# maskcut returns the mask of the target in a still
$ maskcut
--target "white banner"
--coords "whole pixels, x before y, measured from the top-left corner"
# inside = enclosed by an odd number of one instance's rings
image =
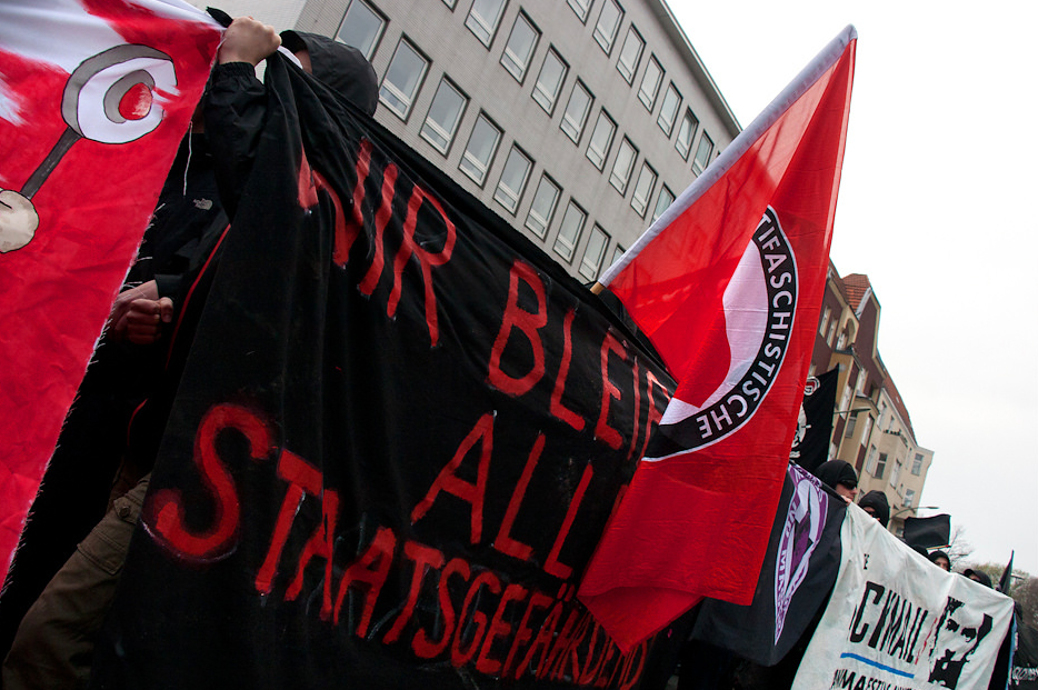
[[[958,574],[944,572],[891,535],[876,521],[853,504],[848,510],[842,529],[843,560],[831,600],[801,663],[792,690],[986,690],[1001,642],[1008,630],[1014,608],[1011,599]]]

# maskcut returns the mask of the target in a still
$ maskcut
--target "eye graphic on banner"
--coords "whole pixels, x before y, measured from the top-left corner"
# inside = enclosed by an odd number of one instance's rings
[[[683,446],[683,452],[709,446],[733,433],[752,417],[766,396],[778,374],[787,350],[797,305],[798,279],[795,255],[774,211],[769,207],[763,215],[743,256],[725,291],[723,300],[726,332],[731,358],[723,383],[699,405],[688,402],[694,395],[682,397],[684,384],[680,385],[664,415],[660,427],[666,435]]]
[[[162,98],[175,94],[177,79],[173,61],[167,54],[147,46],[126,44],[114,47],[85,60],[72,72],[66,84],[62,100],[62,116],[68,126],[50,152],[29,178],[19,192],[8,190],[0,191],[0,203],[8,209],[0,217],[0,253],[21,249],[31,241],[39,224],[39,216],[31,200],[65,155],[78,140],[85,139],[106,144],[124,144],[137,140],[155,130],[163,119]]]

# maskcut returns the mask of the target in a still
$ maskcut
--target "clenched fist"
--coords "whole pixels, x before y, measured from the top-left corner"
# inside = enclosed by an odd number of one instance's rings
[[[1,190],[0,195],[0,253],[4,253],[22,248],[31,241],[39,224],[39,217],[30,199],[12,190]]]

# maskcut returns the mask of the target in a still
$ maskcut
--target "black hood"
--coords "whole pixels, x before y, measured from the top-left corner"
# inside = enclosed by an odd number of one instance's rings
[[[873,490],[864,495],[859,502],[859,506],[863,509],[867,507],[872,507],[875,511],[876,517],[884,527],[888,526],[890,514],[890,508],[888,500],[884,492],[879,490]]]
[[[824,483],[830,487],[835,489],[838,484],[843,484],[848,488],[852,489],[857,487],[858,479],[856,472],[850,464],[841,460],[832,460],[823,463],[815,469],[814,475]]]
[[[979,583],[989,588],[992,588],[992,580],[988,574],[978,569],[966,569],[962,574],[968,578],[972,578],[975,577]]]
[[[370,62],[355,48],[321,35],[307,32],[289,30],[281,33],[282,45],[292,53],[306,48],[309,54],[314,77],[369,115],[373,115],[378,105],[378,83],[376,74]]]

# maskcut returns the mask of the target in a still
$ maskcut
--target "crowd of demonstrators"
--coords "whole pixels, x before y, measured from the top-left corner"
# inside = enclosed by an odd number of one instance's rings
[[[110,607],[148,487],[150,473],[219,259],[219,252],[252,165],[254,151],[265,114],[266,92],[254,69],[284,43],[300,67],[364,113],[373,115],[379,97],[374,69],[358,51],[320,35],[291,31],[282,34],[251,18],[239,18],[228,26],[206,93],[172,167],[125,290],[116,299],[103,340],[86,377],[33,511],[0,608],[0,622],[6,633],[0,655],[4,655],[3,686],[9,690],[28,688],[79,688],[88,684],[94,640]],[[84,509],[69,513],[69,503]]]

